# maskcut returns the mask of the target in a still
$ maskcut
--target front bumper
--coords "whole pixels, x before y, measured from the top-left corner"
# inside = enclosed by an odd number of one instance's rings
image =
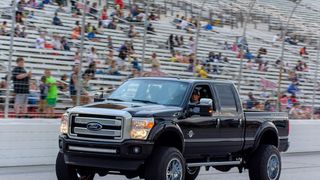
[[[109,142],[97,142],[71,139],[64,135],[59,136],[59,142],[60,152],[64,154],[64,157],[66,164],[96,168],[101,168],[109,170],[120,171],[134,171],[138,169],[143,164],[152,152],[153,148],[153,142],[147,141],[131,140],[127,140],[123,142],[119,143]],[[134,152],[133,148],[139,148],[139,153]]]

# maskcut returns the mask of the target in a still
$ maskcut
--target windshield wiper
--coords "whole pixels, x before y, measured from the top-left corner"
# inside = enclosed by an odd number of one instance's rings
[[[148,103],[155,104],[159,104],[159,103],[147,100],[137,99],[133,99],[130,101],[137,102]]]
[[[125,101],[120,99],[114,98],[107,98],[107,100],[117,101],[121,102]]]

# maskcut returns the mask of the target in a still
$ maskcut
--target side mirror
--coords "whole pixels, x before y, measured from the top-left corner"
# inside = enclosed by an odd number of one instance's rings
[[[212,99],[204,98],[201,99],[199,104],[191,105],[190,106],[191,114],[193,115],[208,116],[212,116],[213,110],[213,103]]]

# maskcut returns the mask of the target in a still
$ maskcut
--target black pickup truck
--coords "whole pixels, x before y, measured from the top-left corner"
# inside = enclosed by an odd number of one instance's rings
[[[281,158],[280,153],[288,149],[289,120],[286,113],[254,112],[243,111],[241,102],[237,91],[232,83],[206,80],[183,80],[175,78],[134,78],[125,82],[109,96],[106,101],[70,109],[63,115],[60,130],[59,145],[60,149],[56,162],[56,173],[58,180],[93,179],[95,175],[104,176],[110,174],[124,175],[128,178],[140,177],[149,180],[195,180],[202,166],[207,170],[211,167],[221,171],[226,172],[235,167],[239,169],[240,174],[245,169],[249,169],[250,180],[278,180],[281,172]]]

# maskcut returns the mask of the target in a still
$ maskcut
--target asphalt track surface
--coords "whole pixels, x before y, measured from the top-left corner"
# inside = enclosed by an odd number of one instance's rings
[[[282,154],[282,160],[283,166],[280,180],[320,180],[320,152],[310,152],[306,153]],[[16,167],[12,167],[0,168],[0,180],[56,180],[55,172],[53,164],[48,166],[34,166]],[[208,171],[202,170],[197,180],[249,180],[248,173],[247,171],[241,174],[238,173],[237,169],[232,169],[229,173],[224,173],[214,170],[212,168]],[[96,176],[95,180],[126,180],[126,178],[122,176],[109,175],[104,177],[100,177]]]

